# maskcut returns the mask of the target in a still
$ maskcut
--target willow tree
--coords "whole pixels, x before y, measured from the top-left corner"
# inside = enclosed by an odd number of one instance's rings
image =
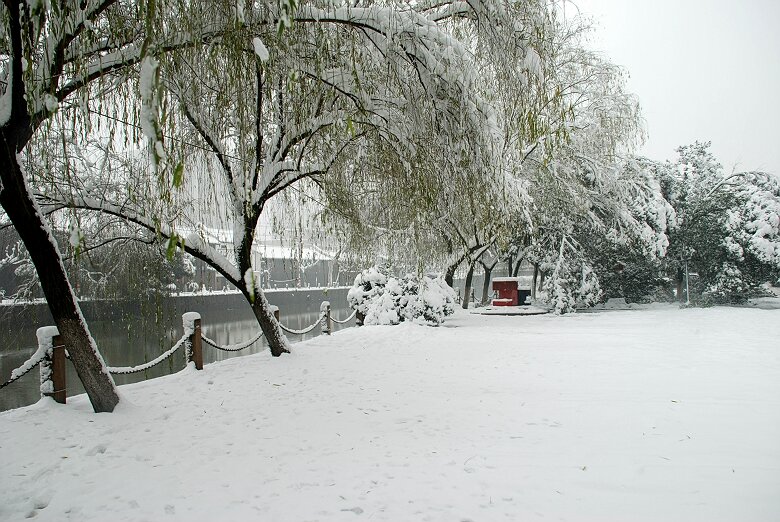
[[[42,289],[60,333],[67,345],[74,365],[96,411],[112,411],[119,399],[111,378],[84,321],[52,233],[30,192],[29,180],[20,163],[20,156],[37,130],[55,114],[61,104],[83,102],[79,95],[86,93],[93,83],[138,61],[141,53],[125,31],[127,27],[114,16],[110,7],[113,2],[59,2],[50,8],[48,3],[32,4],[6,0],[0,17],[0,202],[24,244],[39,276]]]
[[[491,106],[482,93],[473,45],[479,41],[483,55],[498,60],[503,50],[508,70],[517,56],[529,55],[529,30],[544,5],[540,1],[506,2],[497,0],[477,3],[445,2],[432,4],[397,2],[360,6],[313,2],[301,3],[293,13],[294,25],[278,32],[278,13],[272,5],[256,4],[209,13],[217,27],[231,25],[236,29],[205,49],[185,48],[143,60],[140,80],[141,124],[159,171],[170,173],[172,182],[184,188],[168,200],[170,209],[190,208],[169,219],[169,209],[150,210],[147,202],[160,200],[155,183],[147,184],[153,191],[131,201],[90,194],[80,183],[68,184],[68,192],[49,196],[63,204],[113,213],[151,230],[211,265],[246,295],[275,356],[289,349],[259,285],[251,254],[258,222],[270,199],[307,180],[323,186],[345,179],[337,171],[349,170],[359,177],[366,173],[348,159],[362,156],[374,158],[388,153],[418,180],[413,187],[401,191],[408,196],[426,193],[429,170],[414,170],[411,159],[432,142],[446,166],[440,170],[451,180],[462,179],[460,164],[494,166],[498,150],[491,144],[497,131]],[[233,250],[224,254],[215,250],[198,231],[215,222],[232,232]],[[372,181],[380,192],[394,188],[397,178],[379,173]],[[178,141],[164,139],[177,131]],[[128,178],[138,179],[137,171]]]
[[[373,160],[365,154],[359,156],[362,177],[345,189],[325,190],[330,201],[353,201],[353,206],[346,212],[341,208],[328,214],[333,221],[344,225],[352,247],[363,251],[380,249],[389,258],[419,272],[431,267],[442,268],[450,285],[457,269],[464,263],[472,267],[483,252],[507,233],[506,229],[523,217],[523,210],[527,205],[523,181],[518,175],[517,142],[534,140],[546,127],[536,116],[542,104],[556,104],[557,100],[545,99],[543,73],[546,63],[552,8],[549,3],[525,2],[502,7],[512,15],[495,24],[474,24],[470,17],[451,17],[446,25],[451,34],[468,44],[475,79],[474,90],[484,111],[485,123],[478,135],[454,140],[451,133],[439,131],[437,127],[419,140],[414,154],[397,158],[391,150]],[[378,179],[389,180],[380,191]]]
[[[69,350],[71,359],[96,411],[112,411],[119,400],[114,385],[84,320],[51,231],[31,193],[37,182],[22,166],[33,138],[43,132],[57,132],[79,122],[79,130],[54,142],[63,146],[89,138],[99,132],[92,126],[97,112],[106,116],[99,133],[112,134],[112,129],[125,128],[128,109],[138,98],[127,87],[129,78],[137,77],[139,64],[144,57],[160,56],[177,49],[203,47],[236,28],[236,24],[220,25],[220,17],[211,15],[221,7],[221,1],[196,9],[187,0],[163,0],[156,2],[125,0],[64,0],[56,2],[20,2],[4,0],[0,20],[0,203],[19,234],[35,267],[52,315]],[[288,21],[289,3],[274,3],[276,26]],[[160,128],[153,116],[141,120],[158,139]],[[161,183],[175,174],[175,169],[159,170]],[[144,115],[159,116],[152,106],[147,106]],[[57,153],[48,149],[39,149],[36,154]]]

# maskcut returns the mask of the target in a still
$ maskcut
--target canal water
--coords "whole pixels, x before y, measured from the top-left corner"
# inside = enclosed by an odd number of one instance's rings
[[[157,300],[83,302],[82,308],[90,329],[108,366],[137,366],[155,358],[172,347],[183,335],[181,315],[188,311],[200,312],[203,333],[221,345],[234,344],[254,338],[259,332],[259,326],[247,302],[238,293],[173,297]],[[45,305],[0,306],[0,382],[5,382],[13,370],[23,364],[37,349],[36,331],[38,327],[54,324]],[[291,329],[302,330],[319,319],[321,301],[330,301],[333,317],[341,320],[352,314],[346,303],[347,288],[274,290],[266,293],[268,300],[280,309],[281,323]],[[39,373],[37,368],[0,391],[0,411],[31,404],[39,400]],[[177,372],[184,367],[184,349],[179,349],[173,356],[149,370],[134,374],[113,376],[118,385],[136,382]],[[224,352],[203,344],[204,363],[208,363],[255,353],[267,349],[266,339],[262,339],[241,352]],[[84,391],[72,365],[68,361],[67,396],[80,394]],[[320,334],[319,326],[307,335],[287,334],[288,339],[294,343]],[[354,319],[343,325],[333,322],[334,330],[354,326]]]

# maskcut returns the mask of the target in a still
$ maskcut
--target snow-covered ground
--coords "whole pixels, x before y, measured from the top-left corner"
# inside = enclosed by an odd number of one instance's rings
[[[63,407],[46,402],[0,414],[0,519],[111,521],[177,520],[188,521],[498,521],[561,520],[584,521],[780,521],[780,310],[715,308],[709,309],[620,311],[568,316],[492,317],[459,313],[439,329],[411,324],[354,328],[298,344],[294,354],[274,361],[264,353],[208,365],[203,372],[189,371],[121,388],[123,401],[116,413],[95,415],[82,395]]]

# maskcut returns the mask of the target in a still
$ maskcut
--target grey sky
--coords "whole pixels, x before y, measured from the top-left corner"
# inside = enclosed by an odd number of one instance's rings
[[[764,170],[780,174],[780,31],[777,26],[780,19],[780,0],[573,0],[581,13],[591,15],[597,23],[593,40],[594,47],[605,52],[611,61],[625,67],[631,75],[627,87],[640,98],[649,137],[639,152],[654,159],[672,159],[675,147],[695,141],[713,141],[712,151],[727,170]],[[570,3],[566,10],[576,11]]]

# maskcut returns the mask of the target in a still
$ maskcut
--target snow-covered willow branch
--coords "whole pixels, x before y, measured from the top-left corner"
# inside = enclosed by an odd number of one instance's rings
[[[119,217],[143,228],[166,239],[176,238],[180,239],[180,245],[188,253],[199,259],[203,260],[215,265],[221,274],[232,283],[239,281],[241,276],[234,266],[220,252],[204,241],[203,237],[196,232],[192,232],[185,237],[181,237],[173,226],[160,222],[126,206],[114,204],[102,199],[86,196],[66,196],[58,198],[49,194],[38,194],[43,208],[52,207],[52,209],[68,208],[95,211]]]

